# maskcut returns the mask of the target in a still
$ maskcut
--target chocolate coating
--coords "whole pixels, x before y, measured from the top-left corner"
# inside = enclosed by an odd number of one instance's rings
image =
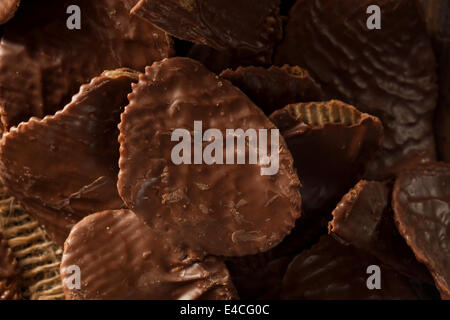
[[[132,13],[147,19],[173,36],[200,44],[207,45],[220,51],[231,49],[235,50],[232,55],[238,55],[242,57],[260,55],[265,61],[271,61],[274,44],[282,38],[282,23],[279,14],[280,0],[248,0],[244,1],[236,0],[140,0],[137,5],[133,8]]]
[[[171,159],[171,150],[177,143],[171,141],[171,134],[176,128],[185,129],[192,133],[194,128],[194,121],[202,121],[203,131],[213,127],[226,136],[225,129],[276,129],[266,116],[243,93],[228,82],[214,75],[199,63],[187,58],[171,58],[155,63],[142,75],[129,98],[130,102],[122,116],[119,141],[121,145],[119,165],[120,169],[118,185],[119,192],[128,207],[142,217],[155,232],[169,234],[193,249],[205,250],[209,254],[229,256],[241,256],[265,251],[275,246],[289,233],[300,214],[301,198],[298,190],[300,183],[293,167],[293,160],[282,136],[279,140],[279,172],[271,176],[261,175],[261,164],[187,164],[175,165]],[[272,144],[268,138],[269,150]]]
[[[18,8],[20,4],[20,0],[2,0],[0,3],[0,25],[5,23],[11,19],[14,15]]]
[[[233,50],[219,51],[207,46],[198,44],[194,44],[187,52],[187,57],[189,57],[200,62],[211,71],[218,74],[228,68],[236,69],[240,66],[263,66],[272,62],[265,57],[260,55],[243,57],[240,55],[238,50]]]
[[[259,107],[268,115],[279,109],[284,107],[289,104],[322,100],[323,94],[320,87],[309,74],[306,70],[296,67],[286,65],[282,67],[271,66],[267,69],[260,67],[240,67],[235,70],[225,70],[219,76],[228,80],[234,85],[239,88]]]
[[[450,299],[450,164],[444,163],[432,163],[418,166],[401,174],[395,183],[393,197],[394,216],[400,233],[414,252],[418,260],[424,263],[432,274],[443,299]]]
[[[350,244],[375,256],[386,265],[392,267],[398,272],[420,281],[433,282],[425,266],[419,263],[410,249],[396,228],[390,203],[391,188],[386,183],[362,180],[351,190],[343,197],[333,212],[333,219],[329,224],[329,233],[338,240],[346,244]]]
[[[20,271],[18,263],[13,254],[11,249],[8,245],[7,241],[0,232],[0,300],[17,300],[21,298],[20,277]]]
[[[184,300],[205,299],[233,299],[237,297],[227,269],[224,263],[215,257],[199,257],[152,232],[134,213],[128,210],[117,210],[95,213],[85,218],[75,225],[66,241],[61,266],[61,272],[66,299],[81,300],[94,299],[98,300],[107,299],[180,299]],[[79,266],[81,275],[81,289],[70,289],[68,284],[72,284],[70,277],[74,272],[69,268],[74,265]]]
[[[83,217],[97,211],[122,208],[124,204],[118,194],[116,186],[118,170],[119,146],[117,140],[119,133],[117,126],[120,121],[120,115],[127,103],[127,95],[131,90],[131,82],[137,81],[138,73],[127,68],[107,72],[81,87],[80,91],[64,109],[52,116],[48,116],[41,120],[33,118],[4,134],[0,144],[0,177],[13,196],[17,198],[25,209],[42,223],[46,230],[57,243],[62,245],[72,226]]]
[[[383,128],[378,118],[360,112],[355,108],[342,102],[334,100],[327,102],[302,103],[290,105],[272,114],[270,118],[281,131],[294,158],[296,168],[302,185],[301,190],[305,215],[327,212],[331,212],[339,200],[359,179],[365,173],[366,165],[380,148],[383,134]]]
[[[370,170],[366,176],[370,179],[382,179],[393,176],[405,167],[420,162],[435,159],[435,146],[432,122],[437,100],[436,71],[436,62],[425,26],[419,14],[416,1],[404,0],[350,0],[346,1],[324,0],[298,0],[290,12],[285,38],[277,50],[275,61],[276,65],[289,64],[306,68],[322,86],[327,98],[336,98],[356,106],[360,110],[379,117],[385,127],[385,135],[382,150],[370,165]],[[378,5],[381,9],[382,25],[380,30],[368,30],[366,22],[369,17],[365,10],[371,5]]]
[[[345,246],[328,236],[323,236],[318,244],[296,256],[289,266],[283,280],[282,299],[333,300],[406,299],[417,299],[417,296],[410,285],[407,279],[388,269],[383,267],[378,260],[350,246]],[[370,275],[365,272],[370,265],[378,265],[381,270],[381,289],[368,289],[366,282]]]
[[[72,95],[76,93],[81,84],[88,82],[94,77],[106,70],[125,67],[141,70],[146,66],[171,54],[171,41],[167,35],[149,23],[129,14],[131,3],[120,0],[81,0],[76,3],[81,9],[81,29],[69,30],[65,23],[70,15],[66,13],[67,8],[74,3],[68,0],[41,0],[23,2],[15,18],[5,25],[3,36],[0,43],[0,112],[4,130],[28,120],[32,116],[41,117],[48,114],[52,114],[69,102]]]
[[[249,256],[232,258],[226,262],[230,272],[233,281],[239,294],[240,299],[245,300],[271,300],[280,299],[280,295],[282,280],[288,266],[293,257],[287,256],[271,259],[265,254],[260,254],[255,256]]]

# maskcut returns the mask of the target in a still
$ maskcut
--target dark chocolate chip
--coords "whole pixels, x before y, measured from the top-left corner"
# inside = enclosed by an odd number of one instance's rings
[[[198,299],[213,300],[228,300],[237,298],[236,292],[224,263],[219,258],[198,256],[172,243],[170,239],[162,238],[154,233],[132,212],[127,210],[97,212],[85,218],[75,225],[66,241],[61,266],[61,272],[66,299],[83,300],[103,300],[130,299],[134,300],[151,299],[170,299],[193,300]],[[77,289],[76,271],[79,271],[80,285]]]
[[[312,78],[307,71],[297,67],[293,67],[286,65],[282,67],[271,66],[267,69],[260,67],[240,67],[235,70],[225,70],[219,75],[228,80],[234,85],[239,88],[259,107],[268,115],[272,114],[275,111],[284,107],[289,104],[304,102],[321,101],[323,97],[323,93],[319,85]]]
[[[326,0],[298,0],[290,12],[285,38],[277,50],[275,61],[276,65],[289,64],[306,68],[322,86],[327,98],[336,98],[353,105],[363,112],[367,112],[380,118],[385,128],[385,135],[382,150],[370,165],[370,170],[366,176],[370,179],[382,179],[393,176],[407,166],[420,162],[435,159],[435,145],[432,122],[437,100],[436,71],[436,63],[431,44],[417,7],[416,1],[404,0],[348,0],[344,1]],[[381,30],[368,30],[366,23],[369,17],[366,12],[369,5],[378,5],[381,9]]]

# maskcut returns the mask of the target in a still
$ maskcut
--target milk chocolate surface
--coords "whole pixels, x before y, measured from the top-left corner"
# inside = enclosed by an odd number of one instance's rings
[[[133,8],[132,13],[140,16],[150,21],[173,36],[200,44],[207,45],[220,51],[233,50],[233,54],[243,57],[252,56],[260,56],[263,61],[271,61],[274,46],[282,37],[282,23],[279,14],[280,0],[248,0],[244,1],[236,0],[140,0],[137,5]]]
[[[203,132],[211,128],[218,129],[226,138],[226,129],[261,129],[272,130],[276,127],[245,95],[226,80],[217,77],[196,61],[186,58],[172,58],[155,63],[142,75],[129,98],[130,102],[122,116],[119,141],[121,145],[119,165],[120,169],[118,185],[119,192],[128,207],[142,217],[154,232],[171,234],[190,247],[205,251],[210,254],[229,256],[241,256],[265,251],[275,246],[289,233],[300,214],[301,198],[298,190],[300,183],[293,167],[293,159],[282,137],[279,138],[279,171],[273,175],[261,175],[262,164],[248,164],[248,147],[246,151],[246,164],[236,164],[237,143],[232,149],[235,164],[174,164],[171,156],[172,150],[178,143],[170,140],[174,129],[184,129],[193,134],[195,121],[202,121]],[[272,143],[270,137],[266,143],[270,151]],[[190,159],[194,163],[192,153]]]
[[[378,260],[350,246],[344,246],[329,236],[323,236],[320,241],[309,250],[304,251],[295,257],[289,266],[283,281],[282,298],[287,299],[328,300],[365,300],[374,299],[378,300],[389,299],[417,299],[417,296],[406,278],[382,266]],[[381,289],[368,289],[367,280],[371,275],[366,272],[368,267],[373,265],[379,266],[381,271]]]
[[[272,66],[268,69],[261,67],[240,67],[235,70],[228,69],[222,72],[220,76],[228,80],[234,85],[242,90],[259,107],[268,115],[272,114],[275,111],[284,107],[289,104],[322,100],[323,93],[319,85],[312,78],[307,71],[298,67],[286,65],[282,67]]]
[[[258,254],[260,255],[233,258],[229,259],[226,263],[230,271],[231,276],[239,295],[240,299],[245,300],[271,300],[280,299],[280,295],[282,280],[288,266],[293,257],[286,256],[273,258],[266,254]]]
[[[87,82],[105,70],[127,67],[143,71],[144,67],[171,54],[171,42],[167,35],[149,23],[129,14],[131,2],[119,0],[82,0],[75,2],[81,11],[81,29],[70,30],[67,25],[70,15],[65,12],[74,1],[62,0],[25,1],[14,19],[4,26],[4,32],[0,44],[0,112],[4,131],[34,116],[40,117],[53,113],[69,102],[71,97],[78,91],[80,85]]]
[[[410,249],[396,228],[391,207],[391,187],[385,183],[373,181],[368,181],[362,180],[343,197],[333,212],[333,219],[329,224],[329,233],[338,240],[346,244],[350,244],[375,256],[386,265],[391,267],[400,273],[420,281],[430,282],[431,278],[425,266],[419,263]]]
[[[2,0],[0,4],[0,25],[5,23],[11,19],[14,15],[18,8],[20,4],[20,0]]]
[[[12,251],[2,233],[0,231],[0,300],[17,300],[21,298],[20,287],[20,271],[18,263],[14,256]]]
[[[450,172],[450,163],[431,163],[418,166],[401,174],[395,184],[393,196],[393,203],[394,215],[399,231],[415,254],[418,260],[424,263],[432,274],[443,299],[450,299]]]
[[[293,104],[273,113],[270,118],[281,131],[294,158],[296,168],[302,185],[301,190],[304,210],[306,215],[320,211],[325,212],[330,212],[339,200],[359,179],[364,174],[367,164],[380,147],[383,134],[383,129],[379,119],[368,114],[362,113],[353,107],[337,100],[331,101]]]
[[[118,138],[119,132],[117,126],[120,121],[120,115],[127,103],[127,95],[131,90],[131,82],[137,81],[138,73],[128,69],[120,69],[107,72],[93,79],[90,83],[81,87],[80,91],[64,109],[52,116],[48,116],[41,120],[34,118],[3,135],[0,145],[0,176],[12,195],[17,198],[24,208],[44,225],[45,229],[56,242],[62,245],[72,226],[84,216],[102,210],[123,208],[124,204],[118,194],[116,186],[118,170],[119,148]]]
[[[185,300],[206,299],[225,300],[237,298],[236,293],[225,264],[216,257],[203,257],[193,254],[188,250],[173,243],[170,238],[164,238],[154,233],[132,212],[128,210],[116,210],[96,213],[85,218],[75,225],[66,241],[61,266],[61,272],[66,299],[82,300],[127,299],[180,299]],[[71,269],[74,265],[78,266],[81,273],[81,284],[80,289],[71,289]]]
[[[437,97],[436,74],[436,62],[425,26],[419,14],[416,1],[404,0],[352,0],[346,1],[324,0],[298,0],[290,12],[284,40],[277,49],[275,60],[276,65],[290,64],[306,68],[322,86],[327,98],[336,98],[356,106],[360,110],[379,117],[385,127],[385,135],[382,150],[370,166],[370,170],[366,177],[373,179],[380,179],[392,176],[407,166],[435,158],[435,146],[432,123]],[[366,23],[370,15],[366,12],[369,5],[378,5],[381,9],[381,30],[368,30]]]
[[[219,51],[206,45],[194,44],[187,52],[186,56],[191,58],[200,62],[211,71],[218,74],[228,68],[235,69],[241,66],[267,66],[270,62],[264,56],[253,55],[244,57],[239,55],[239,51],[229,49],[225,51]]]

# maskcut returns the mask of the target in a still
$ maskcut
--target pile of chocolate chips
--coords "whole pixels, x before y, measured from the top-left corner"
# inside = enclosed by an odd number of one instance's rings
[[[440,42],[439,64],[425,21],[436,21],[433,12],[450,12],[450,6],[427,7],[423,0],[77,0],[9,0],[0,2],[0,115],[3,134],[0,144],[0,178],[11,194],[40,223],[55,242],[64,247],[61,274],[66,299],[450,299],[450,166],[435,150],[450,152],[445,140],[436,146],[434,116],[439,96],[448,96],[449,77],[438,77],[450,64],[444,59],[446,44]],[[17,297],[17,265],[5,240],[0,251],[0,298]],[[231,129],[260,132],[258,147],[248,138],[244,161],[236,162],[242,154],[233,143],[231,152],[216,138]],[[177,153],[182,163],[172,160],[183,130],[196,141],[200,126],[200,160],[196,144]],[[251,161],[251,147],[261,150],[263,144],[278,168],[266,176],[267,161]],[[380,7],[381,29],[368,29],[368,6]],[[207,164],[201,153],[214,145],[214,161]],[[281,133],[277,141],[267,135],[261,144],[261,132]],[[69,19],[80,22],[78,27],[70,27]],[[218,161],[221,150],[228,161]],[[441,99],[446,109],[449,101]]]

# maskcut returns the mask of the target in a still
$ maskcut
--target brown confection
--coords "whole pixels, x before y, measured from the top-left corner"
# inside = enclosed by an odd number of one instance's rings
[[[301,190],[304,211],[306,215],[318,212],[331,212],[339,200],[359,179],[364,174],[366,165],[381,146],[383,128],[378,118],[360,112],[355,108],[339,101],[334,100],[328,102],[292,104],[274,113],[269,117],[280,130],[285,139],[294,158],[296,168],[302,185]]]
[[[296,256],[289,266],[283,280],[282,299],[336,300],[403,299],[417,299],[417,296],[407,279],[386,268],[376,259],[350,246],[344,246],[329,236],[323,236],[319,242],[310,249]],[[381,289],[368,289],[367,282],[372,273],[367,273],[368,267],[374,265],[380,267],[381,273]]]
[[[48,116],[41,120],[33,118],[4,134],[0,144],[0,177],[13,196],[17,198],[26,210],[40,221],[53,239],[62,245],[72,226],[83,217],[94,212],[110,209],[120,209],[124,205],[117,192],[116,184],[118,171],[119,145],[117,141],[119,133],[117,126],[120,121],[120,115],[128,102],[127,94],[131,92],[131,83],[138,80],[138,73],[128,69],[120,69],[113,71],[107,71],[103,75],[93,79],[90,83],[81,87],[80,91],[64,109],[53,116]]]
[[[155,232],[170,234],[191,248],[205,251],[210,254],[229,256],[241,256],[265,251],[275,246],[289,233],[300,214],[301,200],[299,189],[300,183],[293,167],[293,159],[282,136],[272,142],[271,136],[278,131],[265,115],[238,89],[234,87],[226,80],[217,77],[196,61],[186,58],[171,58],[152,64],[140,78],[129,97],[130,102],[122,116],[119,141],[121,145],[119,165],[120,169],[118,185],[119,192],[128,207],[142,217]],[[202,121],[202,130],[216,128],[225,141],[227,136],[235,141],[237,135],[227,135],[225,130],[249,129],[270,131],[267,136],[268,151],[278,143],[279,170],[272,175],[261,174],[267,167],[259,161],[255,164],[237,164],[235,155],[239,152],[236,142],[229,153],[233,158],[232,164],[219,156],[208,165],[200,159],[199,164],[176,164],[171,160],[172,150],[178,143],[171,141],[171,134],[177,129],[186,129],[189,140],[195,131],[194,121]],[[249,148],[245,147],[245,160],[250,158]],[[192,163],[192,155],[184,155]],[[226,141],[217,150],[225,147]],[[196,153],[194,144],[191,153]]]
[[[366,181],[362,180],[351,190],[344,196],[333,212],[333,219],[329,224],[329,234],[345,244],[350,244],[373,255],[386,265],[391,267],[400,273],[418,280],[432,283],[432,279],[425,266],[419,263],[410,249],[404,240],[398,232],[396,228],[390,203],[391,188],[386,183]]]
[[[228,80],[234,85],[239,88],[259,107],[268,115],[279,109],[284,107],[289,104],[304,102],[318,101],[322,100],[323,93],[320,87],[311,77],[307,71],[297,67],[293,67],[286,65],[282,67],[271,66],[267,69],[260,67],[240,67],[235,70],[225,70],[219,75]]]
[[[298,0],[290,12],[285,38],[277,49],[275,60],[276,65],[290,64],[306,68],[317,81],[321,84],[327,98],[336,98],[356,106],[360,110],[379,117],[385,127],[385,136],[382,150],[370,165],[370,170],[366,177],[372,179],[381,179],[393,176],[407,166],[435,158],[435,146],[432,123],[437,97],[436,74],[436,62],[425,26],[418,12],[416,1],[406,0]],[[380,6],[382,14],[380,30],[368,30],[366,23],[370,16],[366,11],[371,4]]]
[[[5,23],[11,19],[14,15],[18,8],[20,4],[20,0],[2,0],[0,3],[0,25]]]
[[[0,300],[17,300],[21,298],[20,287],[20,271],[18,263],[13,254],[11,249],[8,245],[7,239],[4,239],[2,233],[0,233]]]
[[[97,212],[85,218],[75,225],[66,241],[61,266],[61,272],[66,299],[86,300],[91,299],[180,299],[184,300],[205,299],[227,300],[238,298],[225,265],[219,258],[197,256],[189,251],[172,243],[170,238],[164,238],[154,233],[132,212],[127,210]],[[78,267],[81,274],[79,290],[75,287],[77,283],[71,276],[75,275],[76,270],[73,266]]]
[[[220,51],[233,50],[233,55],[238,55],[243,57],[259,55],[264,61],[271,62],[274,44],[282,38],[282,22],[279,14],[280,0],[248,0],[244,1],[238,0],[140,0],[137,5],[133,8],[132,13],[140,16],[150,21],[170,34],[178,38],[209,46]]]
[[[239,56],[239,52],[230,49],[225,51],[218,51],[210,47],[203,45],[198,44],[194,44],[188,51],[186,56],[191,58],[200,62],[211,71],[218,74],[224,70],[229,68],[234,69],[240,66],[259,66],[266,65],[271,61],[267,61],[264,57],[256,55],[257,56],[251,56],[243,57]]]
[[[418,260],[424,263],[432,274],[443,299],[450,299],[450,164],[444,163],[431,163],[420,165],[399,175],[394,187],[393,200],[394,217],[401,235],[402,235],[415,254]]]
[[[433,41],[433,45],[438,61],[439,67],[438,71],[439,77],[439,95],[440,93],[439,106],[435,118],[435,126],[437,147],[440,160],[450,162],[450,63],[450,1],[446,0],[420,0],[422,7],[423,5],[425,19],[428,29]]]
[[[167,35],[146,21],[129,15],[129,9],[132,4],[121,0],[81,0],[76,2],[81,10],[81,29],[69,30],[66,23],[70,16],[66,11],[73,1],[65,0],[41,0],[39,1],[25,1],[16,15],[4,28],[4,33],[0,43],[0,111],[2,124],[5,131],[23,121],[27,121],[32,116],[41,117],[48,114],[52,114],[69,102],[72,95],[76,93],[81,84],[89,82],[91,78],[106,70],[125,67],[141,70],[146,66],[171,54],[171,41]]]

